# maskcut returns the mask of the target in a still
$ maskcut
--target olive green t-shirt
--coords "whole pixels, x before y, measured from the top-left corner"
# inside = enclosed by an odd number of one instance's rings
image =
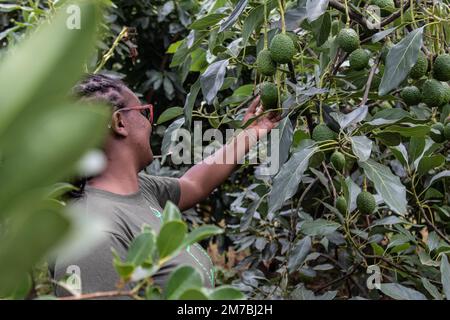
[[[111,248],[114,248],[124,261],[129,247],[134,238],[141,232],[143,224],[149,225],[157,234],[161,226],[163,208],[168,200],[178,205],[180,194],[180,188],[178,179],[174,178],[153,176],[140,172],[139,177],[140,188],[138,192],[127,195],[121,195],[94,188],[90,186],[86,186],[83,196],[70,204],[77,208],[77,214],[84,214],[93,217],[98,217],[107,222],[102,231],[101,240],[90,247],[82,256],[56,259],[53,268],[53,274],[56,281],[67,279],[76,271],[80,280],[79,286],[83,294],[116,289],[119,278],[113,266],[113,256]],[[191,265],[202,274],[204,286],[209,287],[214,287],[214,269],[210,258],[200,245],[194,244],[183,251],[161,268],[153,277],[155,284],[164,287],[171,272],[180,265]],[[57,297],[69,294],[63,287],[57,285],[56,292]]]

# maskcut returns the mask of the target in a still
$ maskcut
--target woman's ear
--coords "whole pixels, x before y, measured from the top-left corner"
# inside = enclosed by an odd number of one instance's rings
[[[128,132],[126,128],[126,122],[123,116],[120,112],[114,112],[112,115],[111,123],[110,125],[110,129],[116,134],[120,136],[124,137],[128,136]]]

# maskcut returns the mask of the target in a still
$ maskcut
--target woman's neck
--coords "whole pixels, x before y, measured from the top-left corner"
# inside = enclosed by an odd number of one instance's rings
[[[125,195],[137,192],[139,189],[138,175],[139,169],[129,163],[131,162],[118,161],[118,159],[108,159],[108,163],[106,169],[101,174],[90,179],[86,184],[92,187],[121,195]]]

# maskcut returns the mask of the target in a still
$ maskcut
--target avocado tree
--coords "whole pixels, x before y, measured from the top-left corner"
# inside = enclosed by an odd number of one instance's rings
[[[68,207],[66,193],[76,187],[66,182],[75,176],[95,172],[91,161],[83,162],[104,143],[111,111],[109,106],[82,103],[69,97],[69,93],[85,70],[92,72],[99,68],[90,58],[99,55],[96,45],[101,37],[100,33],[107,1],[73,0],[54,4],[49,0],[49,7],[29,1],[30,7],[18,4],[0,4],[0,12],[9,12],[28,20],[27,24],[17,23],[18,28],[11,26],[0,34],[0,41],[7,41],[8,47],[3,50],[0,60],[0,94],[2,98],[0,115],[0,299],[46,298],[54,299],[51,288],[41,291],[33,273],[48,258],[58,254],[72,254],[79,248],[87,248],[97,240],[98,230],[97,221],[87,221],[72,207]],[[163,224],[158,234],[144,225],[141,233],[133,240],[125,258],[116,254],[113,263],[120,279],[115,292],[98,292],[82,295],[76,289],[76,278],[69,276],[68,282],[62,280],[55,285],[62,286],[75,295],[64,299],[107,298],[125,296],[136,299],[243,299],[244,295],[233,287],[223,286],[210,289],[204,288],[202,275],[191,266],[181,266],[171,273],[167,284],[163,289],[153,284],[152,276],[168,263],[181,251],[203,239],[224,231],[216,226],[203,225],[190,232],[177,207],[169,202],[162,213]],[[79,28],[69,28],[67,23],[71,16],[70,6],[75,6],[82,15]],[[34,56],[41,57],[38,66],[34,60]]]
[[[227,212],[231,216],[228,235],[239,250],[245,250],[248,256],[242,261],[236,285],[253,298],[329,299],[338,298],[450,299],[450,267],[448,261],[450,246],[449,166],[450,60],[450,2],[419,0],[308,0],[290,1],[280,0],[240,1],[211,0],[201,2],[188,29],[188,36],[169,45],[167,52],[173,54],[170,65],[184,80],[189,76],[193,81],[185,86],[188,92],[182,115],[174,111],[171,119],[176,119],[166,132],[166,140],[175,129],[182,127],[193,131],[193,120],[206,120],[203,125],[221,129],[246,127],[247,123],[241,123],[247,101],[260,94],[265,112],[280,112],[284,118],[278,126],[280,169],[272,176],[261,176],[258,166],[245,163],[235,174],[248,183],[245,187],[229,185],[227,197],[235,199]],[[163,143],[163,153],[170,148]]]

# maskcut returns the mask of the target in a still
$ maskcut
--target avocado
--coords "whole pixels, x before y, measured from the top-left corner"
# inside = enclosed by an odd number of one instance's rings
[[[446,92],[445,88],[442,83],[434,79],[424,81],[422,88],[422,96],[423,102],[427,104],[430,107],[438,107],[445,103],[446,96]]]
[[[360,43],[359,37],[356,31],[350,28],[343,28],[338,34],[336,39],[337,43],[341,49],[348,53],[350,53],[357,49],[359,47]]]
[[[421,51],[420,50],[418,57],[418,58],[415,64],[410,71],[409,76],[413,79],[419,79],[425,75],[428,70],[428,60],[426,55]]]
[[[438,56],[435,60],[433,67],[433,74],[434,78],[440,81],[449,81],[450,79],[450,54],[443,54]]]
[[[443,124],[439,122],[434,124],[433,124],[429,133],[429,135],[433,141],[437,143],[441,143],[445,141],[445,128]]]
[[[347,202],[344,196],[339,196],[336,200],[336,207],[341,214],[346,214],[347,210]]]
[[[291,61],[296,51],[295,46],[292,40],[288,35],[284,34],[278,34],[273,37],[270,46],[271,59],[280,64],[287,63]]]
[[[330,161],[334,168],[338,171],[342,171],[342,170],[345,166],[346,160],[344,154],[338,151],[336,151],[331,155],[330,160]]]
[[[261,93],[260,97],[262,102],[263,107],[267,109],[272,109],[277,107],[278,103],[278,91],[277,86],[273,83],[269,82],[265,82],[262,86],[261,89]]]
[[[444,128],[444,137],[448,140],[450,140],[450,123],[447,123]]]
[[[442,82],[442,84],[444,87],[444,104],[450,103],[450,85],[446,82]]]
[[[402,89],[401,93],[401,97],[408,106],[415,105],[419,104],[420,103],[422,99],[422,95],[419,89],[415,86],[409,86]]]
[[[362,70],[368,66],[370,57],[366,50],[359,48],[352,52],[349,57],[350,67],[351,68],[357,71]]]
[[[356,200],[357,207],[359,211],[363,214],[367,215],[372,213],[375,209],[376,205],[375,197],[370,193],[366,191],[362,191],[364,192],[359,193]]]
[[[378,6],[381,10],[381,14],[383,17],[391,14],[395,9],[395,4],[393,0],[372,0],[371,3],[373,5]]]
[[[264,49],[258,54],[256,62],[258,71],[263,75],[268,76],[273,76],[275,73],[277,68],[276,63],[272,60],[270,51],[268,49]]]

